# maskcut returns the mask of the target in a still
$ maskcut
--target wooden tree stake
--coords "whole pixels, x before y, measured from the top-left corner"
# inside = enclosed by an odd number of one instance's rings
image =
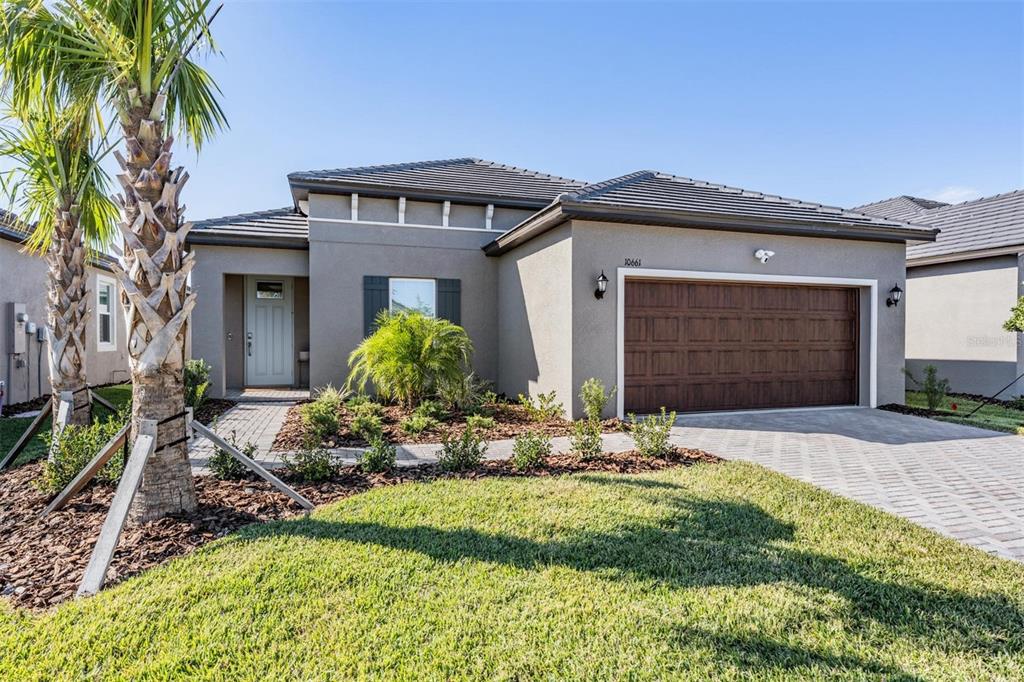
[[[0,470],[2,470],[12,463],[37,433],[45,420],[52,413],[52,402],[48,400],[38,414],[21,435],[15,445],[11,448],[0,462]]]

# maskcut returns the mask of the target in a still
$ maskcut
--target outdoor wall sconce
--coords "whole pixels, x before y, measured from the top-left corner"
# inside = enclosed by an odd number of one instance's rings
[[[894,307],[898,305],[901,299],[903,294],[903,290],[896,283],[889,293],[889,297],[886,302],[888,307]]]
[[[594,292],[595,298],[598,299],[603,299],[609,280],[602,271],[596,281],[597,287]]]

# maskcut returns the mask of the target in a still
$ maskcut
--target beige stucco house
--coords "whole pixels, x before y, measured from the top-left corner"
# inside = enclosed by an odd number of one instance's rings
[[[47,323],[46,301],[47,265],[42,257],[25,252],[24,243],[28,236],[24,228],[12,215],[4,213],[0,218],[0,304],[3,323],[0,333],[0,346],[4,354],[0,369],[0,379],[5,385],[5,404],[17,403],[50,393],[47,352],[44,329]],[[90,384],[100,385],[129,379],[125,330],[116,281],[110,269],[108,256],[95,254],[87,266],[90,318],[86,333],[86,350],[87,372]],[[24,313],[25,319],[18,321],[18,312]]]
[[[474,369],[506,395],[555,391],[574,416],[582,411],[576,395],[583,380],[595,376],[619,390],[609,413],[650,412],[661,406],[684,411],[890,403],[903,401],[904,306],[886,306],[892,288],[906,288],[906,245],[934,240],[931,227],[644,170],[600,183],[587,183],[476,159],[462,159],[290,173],[291,207],[197,222],[187,240],[198,261],[191,281],[199,299],[193,317],[193,355],[212,363],[215,391],[246,386],[317,386],[345,381],[347,359],[381,309],[417,308],[464,325],[475,345]]]
[[[1002,390],[1001,398],[1024,394],[1024,382],[1013,383],[1024,371],[1024,352],[1017,334],[1004,331],[1003,326],[1024,287],[1024,189],[998,195],[954,205],[908,196],[901,196],[852,209],[863,213],[928,225],[942,230],[935,242],[910,246],[907,251],[907,368],[920,378],[926,365],[935,365],[940,376],[949,379],[953,391],[990,395]]]

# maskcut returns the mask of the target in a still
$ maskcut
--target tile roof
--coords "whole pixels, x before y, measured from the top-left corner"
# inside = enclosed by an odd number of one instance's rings
[[[580,204],[676,211],[694,215],[723,216],[754,220],[764,220],[821,225],[914,229],[919,230],[926,237],[931,231],[927,226],[913,225],[900,220],[868,215],[840,208],[813,203],[652,171],[640,171],[587,186],[563,196],[562,201]]]
[[[886,218],[893,218],[899,220],[909,220],[923,211],[949,205],[943,202],[906,195],[896,197],[855,207],[850,210]]]
[[[17,241],[22,241],[30,236],[30,230],[28,226],[23,223],[17,215],[4,210],[0,209],[0,236]]]
[[[958,254],[1024,245],[1024,188],[994,196],[924,211],[914,217],[914,221],[941,229],[937,242],[908,246],[907,255],[909,260]]]
[[[244,242],[258,246],[264,243],[269,246],[277,243],[296,242],[304,245],[308,240],[308,218],[293,207],[281,208],[222,217],[195,222],[187,238],[189,243],[240,243]]]
[[[411,190],[438,194],[442,199],[446,194],[475,196],[480,198],[507,199],[532,202],[539,207],[553,201],[559,194],[584,187],[584,182],[474,158],[458,158],[453,159],[299,172],[288,174],[289,183],[313,182],[335,184],[342,186],[361,186],[393,190]]]

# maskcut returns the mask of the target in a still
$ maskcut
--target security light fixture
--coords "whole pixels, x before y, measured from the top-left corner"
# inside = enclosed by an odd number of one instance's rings
[[[598,283],[594,293],[596,299],[603,299],[609,280],[602,270],[596,281]]]
[[[886,302],[888,307],[894,307],[898,305],[901,300],[903,293],[903,291],[897,283],[889,292],[889,297]]]

